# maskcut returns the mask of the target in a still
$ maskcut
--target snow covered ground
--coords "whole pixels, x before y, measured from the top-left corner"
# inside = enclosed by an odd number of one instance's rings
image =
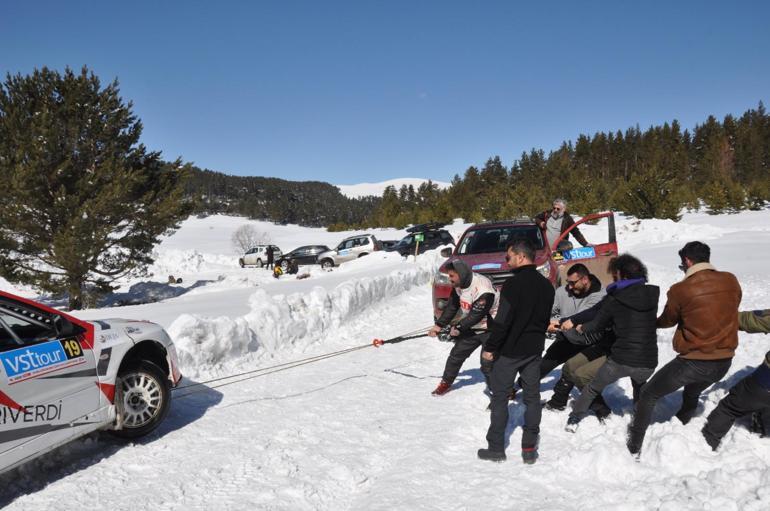
[[[520,403],[512,405],[509,461],[499,465],[476,460],[489,422],[476,354],[466,363],[453,391],[439,399],[431,396],[451,346],[428,338],[361,350],[219,388],[209,388],[174,401],[167,421],[151,437],[129,445],[101,434],[82,439],[0,478],[0,504],[10,509],[513,509],[770,509],[770,442],[749,433],[744,423],[732,429],[719,452],[712,453],[699,434],[705,417],[733,384],[759,363],[770,345],[768,336],[741,334],[739,350],[727,378],[704,392],[698,417],[686,427],[671,419],[681,399],[678,393],[660,401],[638,463],[625,450],[624,435],[631,411],[630,384],[625,379],[604,392],[614,413],[605,426],[588,417],[574,435],[563,430],[567,413],[543,413],[540,458],[535,466],[524,466],[517,457],[523,418]],[[328,272],[305,266],[311,276],[301,281],[287,275],[275,281],[266,270],[238,269],[229,236],[245,220],[221,216],[187,220],[179,231],[159,245],[154,280],[165,282],[167,274],[183,277],[185,293],[158,303],[83,311],[76,315],[87,319],[116,316],[147,319],[164,324],[178,345],[185,375],[194,382],[368,344],[374,337],[387,338],[431,325],[430,278],[441,260],[436,251],[412,259],[379,252]],[[770,210],[718,216],[688,212],[681,222],[617,218],[619,248],[641,257],[649,266],[652,281],[664,290],[681,278],[676,251],[687,241],[700,239],[712,246],[712,263],[739,276],[744,292],[742,309],[770,308],[770,278],[766,275],[770,244]],[[349,233],[258,223],[285,252],[301,244],[324,243],[332,246]],[[670,342],[672,330],[658,331],[661,365],[674,357]],[[605,224],[583,228],[589,242],[605,234]],[[556,378],[544,379],[542,399],[548,398]],[[401,231],[374,232],[379,238],[400,238]],[[448,230],[458,236],[466,226],[458,222]]]

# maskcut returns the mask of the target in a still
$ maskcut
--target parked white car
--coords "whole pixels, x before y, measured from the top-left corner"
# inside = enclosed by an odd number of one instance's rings
[[[121,437],[135,438],[153,431],[165,418],[170,406],[171,390],[181,379],[175,347],[162,327],[150,322],[113,319],[97,321],[83,321],[33,301],[0,291],[0,472],[11,469],[61,445],[96,430],[106,429]]]
[[[275,261],[283,255],[281,249],[274,245],[258,245],[248,250],[239,260],[240,267],[249,266],[256,266],[260,268],[267,264],[268,259],[267,252],[267,247],[272,247],[273,251],[273,260]]]
[[[371,252],[381,250],[382,246],[375,236],[366,234],[362,234],[345,238],[335,249],[325,252],[318,255],[318,261],[323,268],[327,269],[353,259],[367,255]]]

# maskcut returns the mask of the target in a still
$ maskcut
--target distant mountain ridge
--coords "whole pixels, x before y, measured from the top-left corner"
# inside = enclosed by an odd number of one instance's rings
[[[342,194],[350,198],[357,198],[371,196],[382,197],[385,189],[389,186],[393,186],[398,190],[404,185],[408,186],[411,185],[416,189],[422,184],[428,182],[428,179],[418,178],[398,178],[376,183],[362,183],[351,185],[336,185],[340,190]],[[452,183],[439,181],[429,180],[434,184],[438,185],[439,189],[447,189]]]
[[[186,186],[186,193],[194,205],[194,212],[198,214],[209,214],[224,213],[245,216],[253,219],[295,224],[312,227],[325,227],[337,223],[357,224],[363,221],[370,212],[376,208],[381,201],[381,197],[350,198],[342,194],[338,188],[331,184],[318,181],[291,181],[277,178],[256,176],[235,176],[211,170],[192,167]]]

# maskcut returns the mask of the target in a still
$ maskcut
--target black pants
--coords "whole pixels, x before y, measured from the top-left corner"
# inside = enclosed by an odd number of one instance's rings
[[[678,357],[671,361],[654,374],[650,380],[642,387],[630,430],[629,443],[641,448],[644,437],[651,420],[652,414],[658,399],[683,387],[683,401],[680,409],[676,416],[685,424],[689,421],[695,412],[700,394],[708,387],[723,378],[729,369],[733,358],[717,360],[695,360]]]
[[[491,405],[490,424],[486,437],[489,449],[498,452],[504,451],[505,433],[509,417],[508,405],[509,397],[518,372],[521,376],[525,408],[522,442],[522,448],[531,448],[537,446],[542,412],[540,401],[540,355],[521,358],[512,358],[500,355],[495,362],[490,377],[490,386],[492,393]]]
[[[596,398],[600,396],[603,389],[612,383],[626,376],[630,377],[635,389],[642,385],[654,371],[654,368],[633,367],[617,363],[610,356],[606,361],[599,369],[592,381],[587,385],[583,387],[581,394],[575,402],[573,408],[571,415],[580,419],[584,417]]]
[[[560,331],[556,336],[556,340],[549,346],[542,358],[540,369],[540,379],[544,377],[557,367],[579,353],[587,346],[574,344],[568,341]]]
[[[759,412],[766,433],[770,431],[770,390],[766,389],[759,384],[752,374],[742,380],[730,389],[729,395],[722,399],[708,417],[702,432],[706,440],[715,451],[723,437],[727,434],[737,419],[753,412]]]
[[[469,358],[471,354],[485,342],[489,335],[487,332],[482,334],[460,337],[455,341],[446,362],[442,380],[451,384],[456,378],[464,362]],[[481,370],[489,386],[489,377],[494,362],[485,360],[481,357],[480,362]]]

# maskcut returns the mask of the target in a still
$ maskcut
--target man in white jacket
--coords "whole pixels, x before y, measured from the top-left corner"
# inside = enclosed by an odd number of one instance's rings
[[[435,337],[445,328],[450,327],[449,333],[455,344],[447,359],[442,380],[432,394],[437,397],[448,392],[462,365],[471,354],[482,345],[489,335],[486,331],[488,321],[494,318],[498,306],[499,294],[488,277],[473,272],[465,262],[456,258],[445,267],[453,288],[447,306],[427,335]],[[492,363],[481,358],[481,369],[486,379],[491,371]],[[449,327],[459,310],[461,319]]]

